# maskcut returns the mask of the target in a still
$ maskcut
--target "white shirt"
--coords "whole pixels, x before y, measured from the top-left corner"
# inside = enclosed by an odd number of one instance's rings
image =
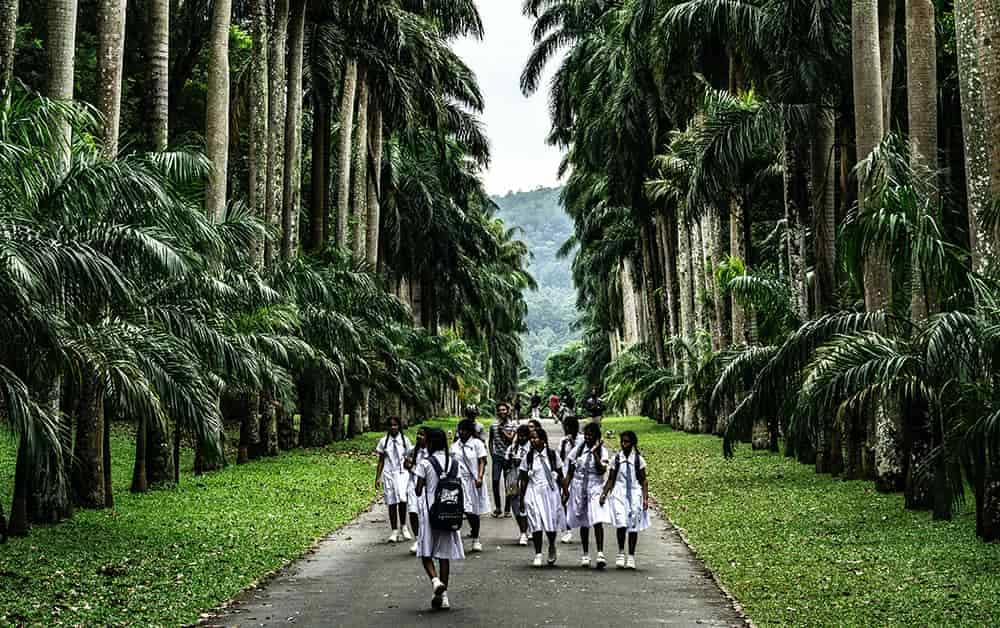
[[[597,469],[597,465],[598,459],[606,471],[610,456],[609,450],[602,444],[596,454],[592,454],[586,444],[582,444],[582,450],[579,445],[568,452],[568,465],[575,465],[574,478],[574,482],[585,475],[589,475],[591,480],[595,478],[603,478],[604,472]]]
[[[614,466],[619,469],[616,476],[615,488],[620,489],[624,492],[626,490],[628,482],[631,481],[631,490],[634,492],[638,490],[641,495],[641,485],[638,479],[638,472],[646,470],[646,460],[633,449],[630,455],[627,458],[623,453],[619,452],[614,459]]]
[[[523,458],[520,465],[519,470],[528,474],[529,485],[542,489],[558,490],[558,467],[552,469],[548,454],[548,448],[541,451],[535,451],[532,457],[532,464],[530,470],[528,466],[528,454]],[[546,468],[548,467],[549,478],[546,477]],[[557,466],[558,464],[558,456],[555,456]]]
[[[391,438],[388,434],[380,439],[376,448],[376,453],[385,457],[385,462],[383,468],[383,472],[389,472],[402,473],[407,472],[403,466],[403,460],[407,451],[411,448],[411,444],[404,434],[400,433]]]
[[[459,464],[459,472],[462,477],[474,479],[478,478],[478,461],[482,458],[486,458],[488,454],[486,447],[483,441],[471,436],[464,444],[461,440],[457,440],[451,447],[451,454]]]

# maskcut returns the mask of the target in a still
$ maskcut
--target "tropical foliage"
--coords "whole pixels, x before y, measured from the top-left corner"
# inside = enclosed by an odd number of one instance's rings
[[[576,229],[564,248],[580,247],[572,266],[586,333],[575,364],[560,365],[560,372],[587,373],[617,407],[643,411],[676,428],[721,435],[727,457],[741,441],[796,457],[822,473],[874,481],[878,490],[904,492],[908,508],[933,510],[935,518],[951,518],[953,506],[970,493],[977,506],[977,533],[986,540],[1000,539],[997,481],[1000,457],[994,333],[998,284],[993,261],[997,238],[992,209],[1000,192],[1000,154],[990,142],[998,122],[996,59],[977,56],[970,43],[997,36],[996,25],[963,2],[952,8],[915,0],[897,12],[896,3],[878,1],[526,0],[523,11],[535,20],[535,50],[522,71],[522,90],[536,92],[544,66],[556,64],[549,90],[553,143],[566,149],[564,202]]]
[[[471,2],[308,3],[303,0],[237,3],[187,2],[173,12],[167,2],[100,2],[96,22],[76,0],[15,4],[0,20],[4,35],[0,113],[0,297],[0,431],[16,443],[16,469],[9,525],[0,509],[0,537],[26,534],[32,522],[60,522],[76,509],[112,506],[110,424],[129,421],[137,428],[131,489],[136,493],[177,482],[189,447],[196,473],[226,465],[226,431],[237,431],[236,463],[298,447],[315,447],[382,426],[389,414],[415,422],[440,413],[456,413],[461,402],[501,398],[514,390],[522,367],[521,341],[526,315],[525,293],[536,285],[527,270],[528,248],[500,219],[478,176],[490,159],[478,115],[484,104],[474,75],[450,47],[454,37],[482,35],[480,19]],[[163,68],[165,48],[174,65]]]

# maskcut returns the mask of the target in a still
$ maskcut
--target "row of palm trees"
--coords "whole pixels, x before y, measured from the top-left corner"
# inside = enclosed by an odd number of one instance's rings
[[[576,222],[574,274],[587,332],[580,368],[620,406],[636,405],[675,428],[723,435],[726,455],[741,441],[796,457],[822,473],[873,481],[880,491],[903,491],[909,508],[933,510],[935,518],[949,518],[969,486],[977,507],[977,532],[984,540],[1000,539],[1000,390],[996,382],[1000,344],[995,258],[1000,174],[1000,59],[992,43],[1000,33],[995,10],[975,0],[943,5],[916,0],[899,5],[893,0],[526,0],[523,11],[535,19],[535,49],[522,74],[522,89],[533,93],[548,62],[560,58],[548,91],[552,104],[552,142],[566,149],[564,203]]]
[[[524,330],[527,249],[498,218],[479,178],[490,153],[477,116],[483,105],[474,75],[450,47],[455,36],[480,36],[483,28],[472,2],[383,0],[346,3],[298,0],[248,1],[96,0],[96,19],[82,0],[0,5],[0,335],[0,416],[18,444],[10,521],[0,512],[0,537],[26,534],[32,523],[56,523],[78,508],[112,507],[110,430],[114,420],[137,426],[132,490],[138,492],[179,482],[182,449],[193,446],[195,473],[210,471],[226,463],[226,428],[238,426],[237,463],[298,446],[311,447],[380,427],[390,413],[415,421],[434,412],[456,412],[460,399],[498,396],[512,389],[521,365],[519,335]],[[27,32],[43,32],[44,65],[18,41]],[[198,115],[205,122],[193,145],[189,126]],[[92,50],[97,57],[93,69],[82,63]]]

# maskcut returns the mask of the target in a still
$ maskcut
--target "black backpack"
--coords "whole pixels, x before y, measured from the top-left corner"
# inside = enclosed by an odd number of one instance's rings
[[[436,458],[433,454],[427,457],[438,476],[438,480],[433,503],[429,505],[429,522],[432,529],[442,531],[453,532],[461,529],[464,517],[464,500],[462,484],[458,477],[458,463],[452,463],[446,473]],[[446,454],[446,464],[449,462]]]

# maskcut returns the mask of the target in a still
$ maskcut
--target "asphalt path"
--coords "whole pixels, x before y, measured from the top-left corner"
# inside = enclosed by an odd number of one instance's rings
[[[467,559],[453,562],[449,592],[451,610],[431,611],[431,587],[418,560],[408,553],[410,543],[386,544],[389,528],[386,509],[380,502],[352,523],[324,539],[315,550],[260,587],[247,592],[203,624],[214,626],[400,627],[419,626],[542,626],[553,627],[654,625],[661,626],[744,626],[744,621],[710,575],[659,513],[651,513],[652,527],[639,535],[636,570],[618,570],[613,566],[617,549],[613,530],[607,529],[605,553],[610,563],[605,571],[579,567],[581,551],[577,532],[571,544],[559,544],[559,560],[554,567],[532,568],[533,548],[518,546],[515,520],[484,516],[481,534],[484,552],[469,553],[468,526],[463,529]],[[592,539],[591,556],[596,557]]]

